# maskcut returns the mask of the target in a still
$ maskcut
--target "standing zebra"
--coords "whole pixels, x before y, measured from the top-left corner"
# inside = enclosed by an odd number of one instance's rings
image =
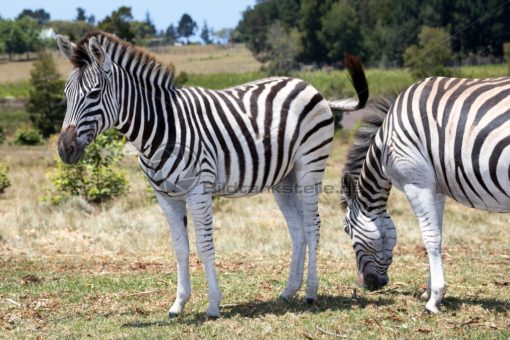
[[[76,66],[67,83],[65,91],[68,102],[67,111],[58,143],[59,155],[65,163],[76,163],[87,145],[103,130],[114,126],[139,150],[139,164],[155,190],[157,198],[169,222],[177,261],[178,279],[176,299],[169,311],[169,316],[181,313],[191,293],[189,270],[189,246],[186,214],[187,208],[191,213],[196,235],[197,252],[204,265],[209,287],[209,316],[218,318],[221,296],[215,272],[212,227],[212,195],[239,196],[254,194],[272,188],[276,200],[287,222],[293,245],[288,285],[281,295],[282,299],[290,299],[299,289],[303,280],[305,252],[308,247],[307,302],[313,302],[317,297],[316,250],[319,239],[318,195],[333,137],[333,118],[331,109],[348,111],[362,107],[367,101],[366,81],[362,66],[357,58],[346,59],[354,86],[359,95],[359,101],[350,99],[329,104],[313,87],[298,79],[288,78],[270,78],[220,91],[214,91],[201,88],[177,88],[172,84],[173,68],[164,66],[147,53],[104,32],[92,32],[75,45],[63,36],[56,36],[61,53]]]
[[[345,231],[350,235],[355,251],[359,278],[369,290],[379,289],[388,282],[387,271],[392,259],[392,251],[396,241],[395,227],[387,211],[387,200],[392,184],[405,193],[418,220],[428,255],[430,267],[426,309],[435,314],[446,291],[441,256],[442,227],[445,195],[469,207],[500,212],[510,212],[510,78],[478,79],[441,78],[428,78],[409,87],[396,98],[386,98],[366,108],[370,114],[349,152],[342,183],[342,203],[346,208]]]

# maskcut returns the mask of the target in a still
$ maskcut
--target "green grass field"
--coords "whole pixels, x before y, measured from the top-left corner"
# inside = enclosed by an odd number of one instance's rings
[[[510,215],[471,210],[448,200],[445,215],[443,260],[448,287],[441,314],[432,316],[424,313],[424,303],[418,299],[425,288],[428,274],[428,262],[416,221],[403,194],[395,190],[390,194],[389,211],[397,226],[399,237],[390,271],[390,283],[383,291],[371,293],[356,287],[354,254],[350,242],[342,227],[343,213],[339,208],[338,186],[351,132],[338,131],[325,175],[324,185],[335,186],[337,192],[322,194],[320,201],[322,225],[318,264],[320,283],[319,304],[307,306],[302,290],[290,304],[277,299],[287,280],[291,244],[284,221],[270,193],[246,198],[214,200],[214,231],[219,279],[223,294],[222,319],[209,321],[205,315],[207,304],[207,289],[203,271],[195,252],[193,232],[190,241],[192,245],[191,270],[193,294],[183,316],[170,320],[166,319],[166,312],[175,297],[176,271],[166,220],[151,194],[133,155],[126,155],[121,164],[128,177],[130,188],[125,196],[101,205],[92,205],[78,197],[55,207],[40,201],[49,185],[48,174],[55,168],[56,138],[52,138],[43,145],[31,147],[6,144],[0,146],[0,159],[9,165],[12,185],[0,198],[0,338],[248,338],[439,338],[488,338],[507,339],[510,335]],[[217,49],[203,50],[193,48],[186,50],[161,51],[169,57],[181,58],[184,70],[209,70],[197,73],[188,72],[188,85],[222,88],[266,76],[241,48],[238,52]],[[19,69],[0,68],[0,99],[15,98],[16,108],[0,102],[0,122],[10,139],[16,129],[30,124],[27,113],[19,105],[28,93],[26,63],[20,63]],[[302,71],[295,75],[310,82],[331,99],[354,94],[344,71]],[[368,69],[367,74],[373,96],[408,85],[414,81],[405,70]],[[504,64],[478,67],[463,67],[458,71],[465,76],[478,77],[500,76],[508,72]],[[237,74],[233,68],[245,63],[249,69]],[[215,72],[229,61],[231,68]],[[6,83],[5,77],[16,80]]]
[[[430,316],[424,313],[424,303],[418,298],[425,288],[428,263],[415,219],[403,195],[394,190],[390,198],[390,212],[398,228],[399,239],[390,273],[390,284],[381,292],[371,293],[355,287],[355,263],[350,241],[342,230],[342,214],[338,209],[338,193],[323,194],[321,198],[322,235],[318,261],[320,280],[320,302],[315,306],[305,305],[303,291],[289,305],[276,299],[285,285],[290,255],[290,240],[282,217],[270,195],[264,194],[248,198],[215,200],[215,240],[219,278],[224,298],[221,319],[215,321],[206,319],[207,291],[203,270],[192,246],[191,270],[193,294],[183,316],[173,320],[166,320],[166,312],[173,300],[176,286],[176,271],[165,218],[147,191],[147,185],[132,156],[126,156],[122,166],[129,176],[130,190],[127,195],[107,204],[96,206],[77,199],[55,207],[42,204],[40,198],[48,184],[46,174],[53,168],[54,140],[49,144],[35,147],[1,146],[0,153],[10,166],[13,185],[0,199],[1,226],[0,235],[0,336],[56,338],[69,337],[202,338],[206,337],[253,338],[268,337],[272,338],[387,337],[473,337],[508,338],[510,334],[510,276],[509,215],[471,210],[449,201],[446,210],[444,233],[444,260],[448,288],[441,315]],[[336,137],[333,153],[326,172],[325,185],[337,186],[347,146],[348,133]]]

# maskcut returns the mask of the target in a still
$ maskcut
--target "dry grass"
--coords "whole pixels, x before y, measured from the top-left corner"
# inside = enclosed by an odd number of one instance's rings
[[[160,61],[167,63],[173,63],[176,67],[178,72],[185,72],[195,74],[199,73],[204,74],[229,72],[230,73],[240,73],[251,72],[259,70],[260,64],[254,58],[249,50],[243,45],[221,46],[214,45],[208,46],[182,46],[168,47],[154,51]],[[0,63],[0,83],[9,82],[17,83],[29,79],[33,61],[20,61],[18,62],[12,62]],[[63,76],[67,76],[72,69],[72,65],[67,61],[57,52],[53,52],[58,69]]]
[[[0,336],[82,337],[88,334],[93,337],[206,337],[219,336],[253,338],[264,336],[276,338],[302,337],[311,338],[329,337],[333,334],[344,337],[446,337],[475,337],[484,336],[505,338],[510,336],[510,240],[509,215],[471,210],[449,201],[446,209],[444,254],[448,291],[441,315],[431,317],[423,314],[423,303],[417,297],[423,289],[427,274],[427,261],[415,220],[403,195],[395,190],[390,197],[390,211],[398,227],[399,239],[392,268],[390,286],[381,293],[369,293],[354,289],[354,256],[348,237],[342,232],[337,192],[321,196],[322,235],[319,261],[321,302],[317,307],[307,307],[301,297],[287,305],[274,299],[285,284],[288,267],[290,243],[284,222],[270,194],[238,199],[220,199],[215,201],[215,240],[221,284],[224,295],[223,319],[209,322],[204,317],[207,299],[206,285],[197,257],[192,255],[192,280],[194,294],[184,316],[171,322],[165,321],[165,313],[174,296],[176,277],[165,218],[147,190],[147,186],[132,156],[125,158],[123,166],[130,179],[131,190],[127,196],[102,206],[94,206],[77,199],[57,207],[43,205],[39,199],[48,184],[45,174],[54,167],[52,144],[36,147],[0,146],[0,157],[9,163],[12,186],[0,200]],[[325,184],[337,187],[348,140],[344,135],[336,137],[334,150],[326,174]]]

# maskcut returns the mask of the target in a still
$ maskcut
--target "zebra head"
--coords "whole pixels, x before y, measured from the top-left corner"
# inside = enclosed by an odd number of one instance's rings
[[[67,109],[61,132],[58,141],[58,150],[60,157],[65,163],[74,164],[81,158],[87,145],[91,143],[99,133],[110,127],[116,122],[118,114],[118,105],[113,92],[112,79],[112,63],[111,58],[95,37],[91,36],[87,42],[80,42],[78,46],[71,42],[65,37],[57,35],[57,43],[64,57],[73,63],[76,67],[71,74],[65,87],[65,93],[67,100]]]
[[[373,212],[365,208],[365,204],[361,202],[357,191],[355,181],[348,171],[342,178],[342,199],[346,206],[344,228],[345,232],[350,236],[356,256],[356,260],[358,276],[358,283],[371,291],[380,289],[388,283],[388,277],[387,272],[392,260],[392,254],[396,241],[396,230],[391,218],[385,210],[382,212]]]

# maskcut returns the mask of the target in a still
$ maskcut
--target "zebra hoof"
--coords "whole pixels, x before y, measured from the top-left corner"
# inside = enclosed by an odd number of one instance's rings
[[[176,312],[169,311],[168,314],[168,319],[171,319],[169,320],[177,318],[180,314],[178,313],[174,313]]]
[[[427,304],[425,308],[425,309],[427,313],[433,315],[441,313],[436,305],[431,305]]]
[[[317,299],[313,298],[306,298],[306,301],[308,305],[315,305],[317,303]]]
[[[216,320],[220,318],[220,314],[219,313],[217,314],[213,314],[207,313],[207,319],[212,320]]]
[[[279,295],[279,300],[285,302],[283,303],[288,303],[286,304],[290,303],[290,298],[282,294]]]

